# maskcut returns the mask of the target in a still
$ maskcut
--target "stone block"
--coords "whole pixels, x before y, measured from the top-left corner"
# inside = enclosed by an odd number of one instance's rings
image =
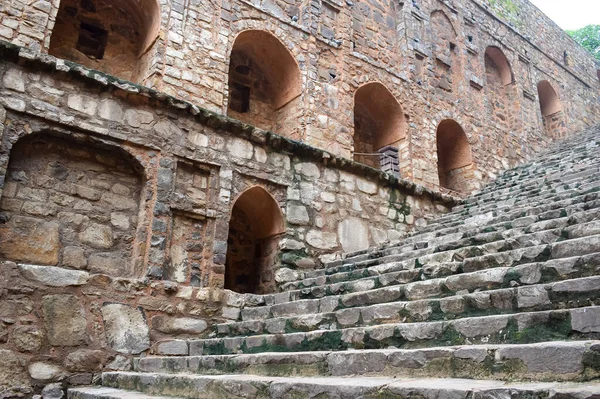
[[[197,334],[201,333],[207,329],[208,325],[206,321],[202,319],[186,318],[180,318],[165,316],[154,316],[152,319],[152,327],[157,330],[167,334]]]
[[[117,352],[129,354],[139,354],[150,347],[149,329],[144,315],[141,309],[132,307],[124,304],[105,304],[101,310],[106,336],[109,346]]]
[[[0,255],[6,259],[45,265],[56,265],[59,260],[60,241],[59,236],[59,224],[55,222],[49,222],[33,218],[17,216],[13,216],[8,224],[0,224]]]
[[[366,222],[358,218],[347,218],[339,223],[338,228],[338,236],[343,249],[346,252],[353,252],[367,249],[369,246],[369,230]]]
[[[42,309],[48,342],[54,346],[76,346],[85,344],[88,340],[87,327],[87,323],[84,310],[79,299],[75,295],[61,294],[55,295],[47,295],[42,298]]]
[[[27,265],[23,264],[18,266],[21,275],[29,280],[50,286],[56,287],[75,286],[86,284],[89,278],[89,274],[86,272],[75,270],[70,270],[52,266],[45,266]]]

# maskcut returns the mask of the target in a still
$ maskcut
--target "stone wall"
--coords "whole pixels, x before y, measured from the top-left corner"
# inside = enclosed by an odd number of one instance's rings
[[[186,343],[177,338],[206,335],[212,323],[237,318],[242,304],[274,300],[278,288],[305,271],[322,267],[324,262],[339,259],[340,251],[352,251],[387,242],[397,242],[417,225],[422,225],[456,203],[455,199],[348,160],[216,114],[146,88],[112,80],[101,74],[17,47],[0,46],[0,66],[0,353],[5,361],[0,364],[0,397],[28,396],[56,381],[68,385],[91,384],[101,370],[130,369],[130,356],[142,353],[187,353]],[[260,277],[253,286],[227,282],[228,267],[241,258],[230,258],[231,238],[249,229],[252,235],[253,264],[243,264]],[[241,229],[232,218],[234,206],[255,189],[270,197],[271,205],[263,209],[241,207],[249,224]],[[225,288],[273,295],[236,294]],[[269,201],[249,201],[256,206]]]
[[[539,81],[547,80],[555,90],[564,108],[559,127],[564,131],[577,131],[594,123],[600,114],[596,97],[600,84],[594,59],[526,0],[417,0],[413,2],[339,2],[332,0],[318,0],[289,2],[236,0],[232,2],[213,1],[187,4],[163,0],[160,5],[160,26],[154,40],[139,58],[140,68],[146,70],[137,81],[216,112],[242,118],[252,115],[247,121],[352,160],[354,150],[354,101],[357,90],[367,82],[380,82],[392,93],[407,117],[407,141],[402,150],[401,176],[431,188],[440,189],[435,136],[437,125],[444,119],[455,119],[464,129],[473,153],[473,182],[470,187],[475,189],[504,169],[529,158],[561,134],[545,130],[536,87]],[[300,76],[300,95],[284,110],[270,103],[277,93],[257,102],[253,113],[241,115],[230,109],[229,104],[236,91],[230,87],[231,55],[238,37],[249,30],[262,32],[280,42],[292,58]],[[2,5],[0,9],[0,37],[42,52],[48,52],[58,5],[38,2],[32,5]],[[486,48],[495,47],[505,56],[513,78],[509,85],[497,86],[485,60]],[[278,85],[283,58],[256,48],[252,56],[279,72],[264,74],[266,85]]]

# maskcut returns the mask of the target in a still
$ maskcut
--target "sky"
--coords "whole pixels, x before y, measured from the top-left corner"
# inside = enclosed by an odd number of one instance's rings
[[[553,20],[564,30],[571,30],[578,29],[590,24],[600,24],[600,0],[529,0]]]

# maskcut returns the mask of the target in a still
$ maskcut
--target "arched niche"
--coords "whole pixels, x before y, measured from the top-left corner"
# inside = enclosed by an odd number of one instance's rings
[[[555,138],[562,137],[564,134],[566,125],[565,124],[563,109],[561,102],[555,90],[547,80],[543,80],[538,83],[537,88],[544,129],[549,136]]]
[[[500,81],[503,85],[507,85],[511,84],[514,80],[514,78],[510,64],[508,60],[503,52],[500,48],[493,46],[486,47],[485,56],[486,73],[491,69],[496,69]]]
[[[50,42],[49,53],[59,58],[70,60],[117,77],[139,83],[145,79],[151,56],[147,54],[158,37],[160,29],[160,6],[156,0],[61,0]]]
[[[233,44],[230,56],[229,73],[229,99],[228,114],[247,123],[269,130],[293,139],[299,139],[299,131],[296,117],[299,110],[302,82],[300,68],[294,57],[282,42],[269,32],[257,30],[248,30],[239,34]]]
[[[472,158],[470,146],[466,135],[461,126],[455,121],[451,119],[441,121],[438,126],[436,134],[436,138],[438,162],[438,173],[440,186],[459,193],[464,194],[469,192],[472,178]]]
[[[280,207],[274,199],[266,190],[259,186],[255,186],[244,191],[236,200],[233,206],[229,225],[228,246],[226,259],[225,280],[225,288],[242,293],[265,293],[272,290],[273,276],[278,257],[278,246],[279,238],[285,231],[285,223]]]
[[[397,162],[398,148],[401,142],[406,136],[406,121],[402,107],[391,92],[382,84],[378,82],[372,82],[362,86],[356,91],[354,99],[354,160],[369,166],[379,169],[386,160],[381,158],[395,155]],[[389,155],[379,155],[383,153]]]
[[[140,276],[144,270],[135,270],[136,258],[144,255],[137,252],[138,222],[144,179],[143,167],[132,155],[117,146],[102,144],[90,139],[74,139],[68,136],[46,132],[22,137],[11,149],[8,168],[0,205],[0,212],[7,217],[8,223],[0,223],[0,258],[19,262],[53,266],[71,269],[84,269],[96,274],[104,274],[114,277],[127,277]]]
[[[457,33],[451,21],[445,12],[441,10],[436,10],[431,13],[430,19],[431,21],[434,50],[438,55],[443,55],[447,56],[454,53],[456,49]]]

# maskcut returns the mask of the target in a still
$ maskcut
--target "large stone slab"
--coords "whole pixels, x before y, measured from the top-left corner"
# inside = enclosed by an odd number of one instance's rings
[[[164,316],[156,316],[152,318],[152,325],[154,329],[169,334],[176,334],[180,333],[187,334],[199,334],[206,330],[208,326],[206,321],[202,319],[186,318],[180,318]]]
[[[144,351],[150,347],[149,329],[144,315],[141,309],[122,304],[105,304],[101,310],[105,328],[106,337],[109,345],[116,351],[121,353],[138,354]]]
[[[76,346],[84,344],[88,342],[87,323],[84,310],[79,300],[76,296],[67,294],[45,295],[42,300],[42,308],[47,336],[48,341],[51,345],[58,346]]]
[[[60,241],[59,238],[59,224],[55,222],[49,222],[33,218],[17,216],[12,216],[10,222],[5,224],[0,224],[0,256],[6,259],[45,265],[56,265],[59,260]]]
[[[369,231],[367,223],[360,219],[351,217],[353,218],[348,218],[340,222],[338,226],[338,234],[340,242],[345,252],[353,252],[367,249],[369,246]]]
[[[41,266],[24,264],[19,266],[19,270],[22,275],[29,280],[35,281],[47,285],[56,287],[73,286],[86,284],[89,278],[89,273],[82,271],[72,270],[51,266]]]

